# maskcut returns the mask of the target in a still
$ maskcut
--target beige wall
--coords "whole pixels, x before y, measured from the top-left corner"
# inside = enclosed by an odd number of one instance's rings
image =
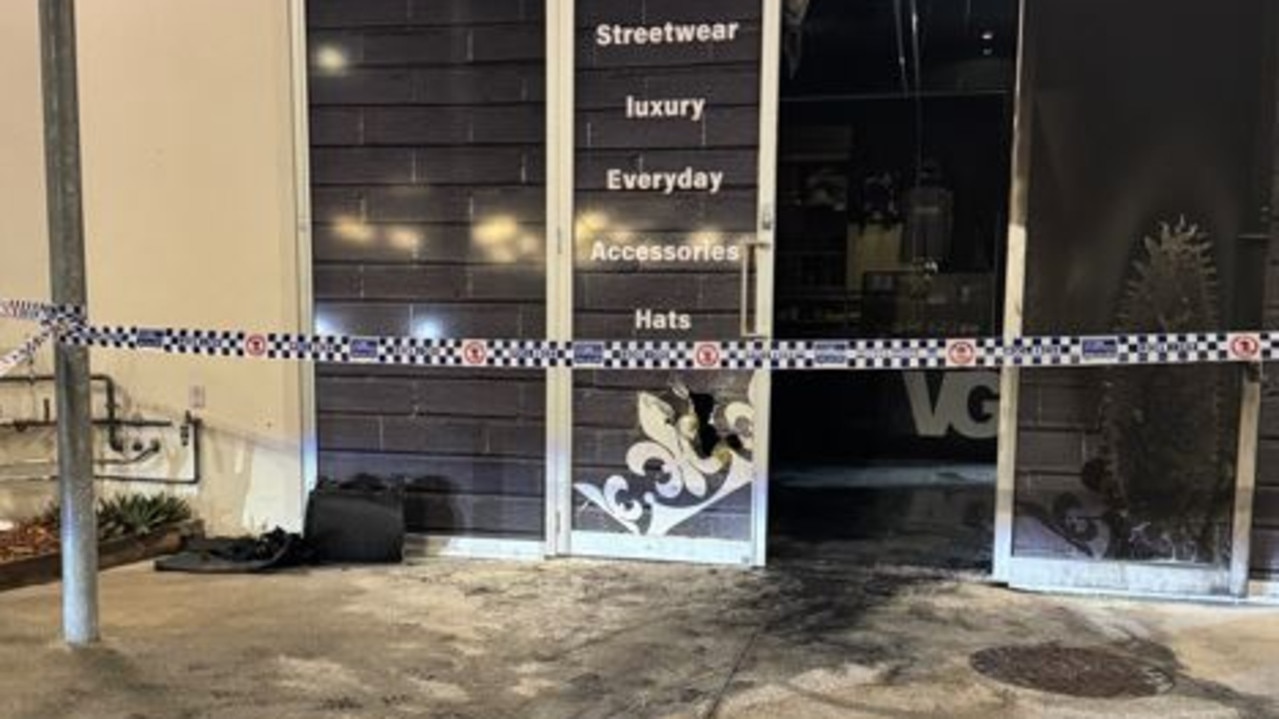
[[[296,331],[299,324],[288,5],[286,0],[78,0],[79,56],[90,310],[95,323]],[[300,373],[295,364],[179,357],[94,350],[93,368],[116,378],[127,393],[130,413],[178,419],[189,407],[192,386],[204,387],[206,434],[203,483],[195,500],[200,514],[219,532],[300,526],[302,499]],[[47,296],[36,10],[33,1],[0,3],[0,240],[0,295]],[[0,330],[0,344],[13,344],[12,324]],[[0,429],[0,461],[9,440]]]
[[[46,297],[48,293],[47,260],[47,236],[45,227],[39,60],[35,35],[37,2],[12,2],[0,4],[0,295]],[[19,330],[27,330],[6,321],[0,323],[0,346],[8,347],[13,344]]]

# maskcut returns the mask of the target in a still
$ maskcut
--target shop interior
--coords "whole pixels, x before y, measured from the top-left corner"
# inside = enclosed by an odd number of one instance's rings
[[[788,339],[830,339],[981,336],[1000,332],[1018,29],[1016,0],[812,0],[787,3],[783,33],[777,191],[776,335]],[[943,373],[895,371],[778,373],[773,380],[769,555],[984,571],[990,566],[994,516],[998,376],[992,372]]]

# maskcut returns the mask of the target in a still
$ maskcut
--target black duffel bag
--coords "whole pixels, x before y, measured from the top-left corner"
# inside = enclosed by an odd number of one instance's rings
[[[361,474],[351,480],[336,482],[322,479],[310,494],[306,513],[304,537],[317,562],[402,562],[405,530],[403,484]]]

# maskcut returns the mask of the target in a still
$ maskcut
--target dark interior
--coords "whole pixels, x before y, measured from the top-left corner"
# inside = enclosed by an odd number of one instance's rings
[[[1018,23],[1016,0],[815,0],[789,5],[783,35],[777,207],[776,332],[783,339],[827,339],[979,336],[1000,332]],[[773,456],[770,477],[770,553],[862,562],[881,562],[980,570],[988,568],[993,527],[998,383],[994,372],[957,373],[880,371],[777,373],[772,398]]]

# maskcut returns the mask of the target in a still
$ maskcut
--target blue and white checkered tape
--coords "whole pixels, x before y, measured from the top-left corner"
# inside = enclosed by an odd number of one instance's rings
[[[522,339],[483,339],[257,333],[239,330],[90,325],[79,308],[29,301],[0,299],[0,316],[37,321],[66,344],[161,353],[351,364],[411,365],[439,367],[483,367],[518,370],[563,366],[584,369],[623,370],[874,370],[1100,366],[1258,362],[1279,359],[1279,332],[1155,333],[1077,336],[843,339],[839,340],[762,340],[698,341],[662,340],[576,340],[568,342]]]
[[[30,361],[38,350],[56,333],[49,327],[44,327],[36,334],[29,337],[18,346],[0,356],[0,378],[10,374],[13,370]]]
[[[0,298],[0,318],[6,318],[39,322],[43,324],[73,324],[83,322],[84,314],[82,309],[73,305],[64,305],[40,301],[19,299],[8,299]]]
[[[1150,334],[1077,337],[813,340],[807,341],[768,341],[578,340],[567,342],[513,339],[433,339],[393,336],[358,336],[252,333],[241,331],[99,326],[77,326],[62,335],[65,342],[87,346],[172,353],[332,363],[528,369],[563,366],[585,369],[620,370],[845,370],[972,369],[1010,367],[1055,367],[1258,362],[1279,358],[1277,335],[1261,333]]]

